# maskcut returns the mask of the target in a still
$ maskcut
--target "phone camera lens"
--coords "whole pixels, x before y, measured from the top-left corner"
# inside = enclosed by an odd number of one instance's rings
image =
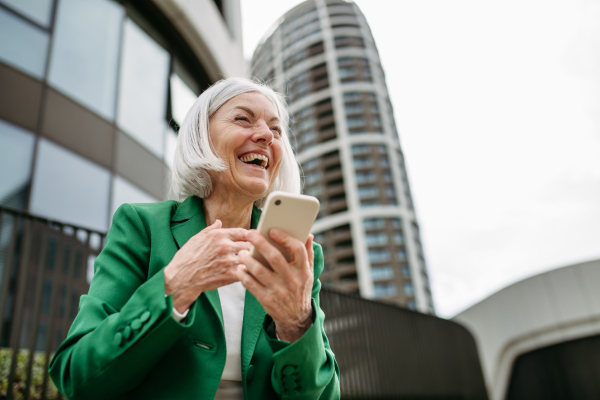
[[[281,204],[281,200],[276,200],[275,203],[275,205],[280,205]]]

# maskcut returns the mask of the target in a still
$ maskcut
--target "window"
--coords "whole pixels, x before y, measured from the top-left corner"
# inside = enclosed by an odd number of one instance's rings
[[[384,228],[385,227],[385,223],[384,219],[380,218],[371,218],[369,219],[365,219],[363,222],[363,226],[365,230],[380,229]]]
[[[170,78],[171,106],[173,118],[178,125],[181,125],[189,110],[196,101],[197,97],[193,90],[187,85],[179,75],[174,73]]]
[[[27,205],[26,202],[29,189],[29,184],[34,145],[35,138],[33,134],[9,123],[0,120],[0,205],[21,209],[26,209]]]
[[[387,146],[382,144],[378,145],[377,144],[377,149],[379,154],[387,154]]]
[[[390,260],[390,254],[388,250],[386,249],[370,249],[368,253],[370,263],[387,262],[391,261]]]
[[[386,245],[388,242],[388,238],[386,234],[382,232],[378,232],[376,233],[367,233],[366,238],[366,242],[368,246],[379,246]]]
[[[381,125],[381,121],[380,117],[372,117],[371,120],[372,125],[375,126],[380,127]]]
[[[380,201],[378,200],[370,200],[368,201],[362,201],[361,204],[361,208],[377,208],[381,206],[382,205]]]
[[[389,160],[388,158],[384,156],[379,158],[379,162],[380,166],[385,167],[389,167]]]
[[[315,183],[321,179],[321,171],[314,171],[316,172],[312,172],[305,175],[305,184],[308,185]]]
[[[159,200],[140,189],[123,178],[117,175],[113,179],[111,209],[111,217],[120,205],[127,203],[151,203],[156,202]]]
[[[347,105],[345,106],[345,110],[347,115],[362,113],[364,110],[362,104],[350,104],[352,105]]]
[[[402,229],[402,220],[399,218],[393,218],[390,220],[393,228],[398,229]]]
[[[22,14],[44,27],[49,28],[52,10],[53,0],[32,0],[28,1],[18,0],[0,0],[0,3],[2,3]]]
[[[348,103],[349,102],[356,102],[361,101],[362,95],[361,97],[361,93],[357,92],[346,92],[348,93],[344,93],[343,98],[344,98],[344,102]]]
[[[119,51],[121,26],[124,14],[123,8],[116,2],[101,0],[82,1],[78,0],[61,0],[58,4],[49,73],[49,83],[107,119],[113,120],[114,116],[118,55]]]
[[[33,184],[31,198],[31,212],[52,219],[60,220],[106,232],[108,219],[108,197],[110,182],[110,175],[109,171],[45,139],[40,139],[39,143],[35,168],[35,179]]]
[[[305,194],[311,196],[317,197],[321,195],[322,193],[322,186],[320,185],[315,185],[317,186],[313,186],[305,190]]]
[[[310,130],[300,135],[298,142],[304,145],[308,143],[313,142],[317,137],[317,132],[313,130]]]
[[[374,285],[374,292],[375,298],[389,297],[397,294],[397,290],[396,285],[390,282],[388,283],[378,283]]]
[[[412,283],[410,282],[406,282],[403,286],[403,290],[406,296],[410,297],[414,296],[414,288]]]
[[[359,198],[362,199],[367,198],[376,197],[379,195],[379,191],[377,187],[371,186],[367,186],[365,187],[359,187],[358,190]]]
[[[302,164],[302,168],[305,170],[310,170],[318,166],[319,162],[319,160],[315,158],[310,160],[309,160]]]
[[[383,177],[385,182],[389,182],[393,181],[392,173],[388,171],[387,171],[383,173]]]
[[[49,38],[47,33],[0,8],[0,43],[0,60],[41,80],[44,75],[46,64],[46,59],[48,48]]]
[[[404,238],[403,234],[399,232],[395,232],[393,235],[393,242],[396,244],[403,244],[404,242]]]
[[[309,119],[305,119],[298,123],[297,128],[299,131],[306,130],[315,126],[315,122],[313,118],[307,118]]]
[[[357,72],[355,68],[351,67],[346,67],[342,68],[339,68],[338,71],[339,77],[340,79],[344,79],[356,76]]]
[[[360,172],[356,173],[356,180],[358,184],[373,182],[375,181],[376,177],[375,173],[371,171],[367,172]]]
[[[135,24],[131,20],[127,20],[124,29],[124,39],[120,75],[118,124],[122,129],[155,154],[161,158],[164,153],[164,133],[166,129],[166,116],[170,61],[169,53],[160,46]]]
[[[300,120],[306,118],[312,114],[312,107],[306,107],[301,109],[295,113],[294,114],[295,119]]]
[[[401,273],[404,278],[410,278],[411,274],[410,269],[408,265],[403,265],[401,268]]]
[[[360,116],[361,117],[349,117],[347,118],[347,122],[348,128],[352,129],[355,128],[361,128],[365,126],[365,121],[364,117]]]
[[[394,276],[393,270],[391,266],[387,265],[385,266],[380,266],[371,268],[371,274],[372,280],[376,281],[377,280],[383,280],[392,279]]]
[[[374,165],[373,159],[370,157],[362,157],[360,158],[354,158],[354,165],[355,169],[357,169],[371,167]]]
[[[388,197],[395,197],[395,195],[396,195],[394,186],[390,185],[389,185],[385,187],[385,192]]]
[[[416,302],[413,300],[412,300],[408,302],[408,308],[411,310],[416,310],[417,306],[416,308]]]
[[[407,257],[406,250],[402,249],[396,251],[396,258],[400,261],[406,261]]]
[[[165,138],[165,151],[164,160],[166,165],[170,168],[172,168],[175,154],[178,137],[176,133],[168,126]]]
[[[370,145],[363,144],[361,145],[353,145],[352,148],[352,154],[362,154],[369,153],[371,148]]]

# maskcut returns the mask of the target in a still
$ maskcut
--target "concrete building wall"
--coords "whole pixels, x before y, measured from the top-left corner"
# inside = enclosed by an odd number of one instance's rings
[[[600,334],[600,259],[554,270],[529,278],[505,288],[456,316],[453,320],[467,327],[473,334],[477,343],[484,373],[491,399],[498,400],[505,398],[514,362],[519,355],[551,345]]]

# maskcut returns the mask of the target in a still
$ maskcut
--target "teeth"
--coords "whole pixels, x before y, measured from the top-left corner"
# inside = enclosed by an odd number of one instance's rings
[[[238,158],[243,162],[248,163],[253,161],[253,160],[257,159],[261,160],[261,167],[266,168],[268,164],[268,157],[260,154],[250,153],[251,154],[247,154],[240,157]]]

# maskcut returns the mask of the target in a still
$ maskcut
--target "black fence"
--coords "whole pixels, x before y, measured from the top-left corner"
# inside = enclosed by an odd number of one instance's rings
[[[79,297],[89,290],[88,273],[104,242],[103,233],[35,217],[22,212],[0,207],[0,399],[49,399],[62,398],[49,378],[47,370],[52,355],[65,337],[78,309]],[[326,314],[325,329],[340,367],[342,399],[431,399],[486,400],[487,396],[474,339],[462,326],[449,321],[388,305],[323,289],[321,293],[321,305]]]
[[[488,398],[475,342],[470,333],[459,324],[446,320],[393,306],[323,289],[321,293],[321,306],[326,315],[325,329],[340,368],[342,399],[432,399],[483,400]]]
[[[62,398],[49,378],[48,365],[52,355],[64,339],[77,312],[80,296],[88,291],[88,267],[101,249],[104,239],[103,233],[51,221],[14,210],[0,207],[0,399],[47,399]]]

